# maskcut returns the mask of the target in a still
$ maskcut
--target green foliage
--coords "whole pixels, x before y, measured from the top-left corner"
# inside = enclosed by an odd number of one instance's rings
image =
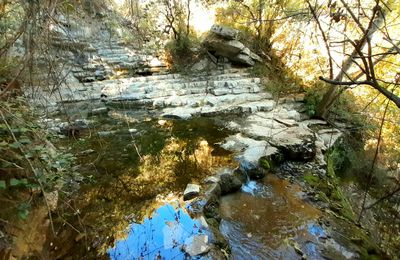
[[[303,87],[300,81],[279,59],[271,54],[272,60],[267,63],[256,63],[250,70],[251,74],[262,79],[262,83],[265,89],[269,92],[275,96],[280,97],[287,94],[294,93],[298,93],[303,91]]]
[[[71,169],[75,159],[71,154],[66,154],[58,152],[47,140],[47,135],[36,122],[35,110],[34,112],[22,98],[16,98],[9,102],[2,102],[0,108],[1,115],[0,120],[0,152],[1,156],[0,165],[0,190],[2,190],[2,195],[7,194],[7,198],[12,198],[11,204],[1,212],[0,217],[7,219],[11,215],[16,214],[22,218],[26,218],[29,212],[31,202],[25,203],[20,201],[26,201],[26,196],[34,190],[46,192],[62,189],[67,181],[74,177],[74,173]]]
[[[340,187],[340,181],[338,177],[336,175],[334,167],[333,159],[329,153],[328,153],[326,157],[327,157],[327,176],[328,180],[327,182],[328,186],[330,189],[330,198],[339,203],[337,208],[335,209],[339,210],[340,214],[344,217],[350,220],[354,220],[355,216],[355,215],[350,204],[348,200],[342,191]]]
[[[341,142],[338,143],[334,148],[329,151],[329,155],[331,162],[332,170],[344,180],[356,181],[363,189],[368,182],[370,173],[371,173],[374,150],[364,150],[364,141],[360,136],[354,135],[346,135]],[[372,173],[370,186],[371,185],[379,191],[384,186],[388,184],[387,171],[377,162]]]
[[[309,173],[304,174],[304,179],[310,186],[314,187],[318,186],[318,181],[319,183],[320,179],[318,176],[311,172],[307,172]]]
[[[17,207],[17,213],[19,218],[25,220],[28,216],[31,208],[31,204],[27,202],[21,202]]]
[[[20,65],[20,61],[18,58],[0,57],[0,84],[4,84],[10,82],[8,81],[12,80],[13,75],[17,72],[18,68]]]
[[[270,170],[272,167],[272,163],[266,158],[260,158],[260,159],[259,163],[262,168],[266,170]]]
[[[320,92],[316,90],[307,90],[306,93],[305,102],[305,106],[307,115],[311,117],[315,116],[317,109],[318,106],[322,98],[322,96]]]
[[[192,50],[193,47],[201,46],[200,45],[198,38],[187,36],[180,37],[182,38],[172,40],[167,43],[165,47],[167,59],[169,64],[172,64],[172,69],[176,71],[183,71],[187,66],[187,64],[191,64],[196,54]]]
[[[317,190],[317,196],[316,198],[320,200],[329,204],[331,209],[335,212],[340,214],[343,217],[350,220],[354,220],[355,215],[350,204],[348,200],[341,189],[340,180],[336,175],[334,169],[332,157],[328,153],[327,158],[327,172],[326,176],[320,176],[313,172],[309,172],[305,174],[303,178],[306,183],[312,187]]]

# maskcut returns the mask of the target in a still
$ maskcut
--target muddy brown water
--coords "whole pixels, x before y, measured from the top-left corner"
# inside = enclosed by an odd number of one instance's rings
[[[259,183],[252,181],[243,186],[241,191],[236,193],[225,196],[221,199],[221,205],[220,207],[222,219],[220,230],[229,241],[231,245],[233,259],[298,259],[299,255],[294,249],[295,242],[309,258],[316,259],[322,259],[315,250],[316,245],[311,244],[325,231],[315,222],[322,213],[301,199],[302,193],[300,187],[285,180],[280,179],[274,175],[268,175]]]

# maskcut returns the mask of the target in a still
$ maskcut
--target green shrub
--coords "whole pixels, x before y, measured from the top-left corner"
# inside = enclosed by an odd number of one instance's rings
[[[188,64],[191,64],[196,54],[192,49],[193,47],[200,46],[199,40],[197,38],[189,36],[182,36],[177,39],[172,40],[167,43],[165,47],[167,61],[171,66],[173,70],[177,71],[181,71],[186,68]]]
[[[0,174],[0,195],[6,194],[7,198],[12,198],[11,205],[7,206],[0,214],[0,218],[6,219],[16,214],[21,217],[26,217],[29,212],[30,205],[23,205],[27,195],[33,192],[32,190],[43,192],[51,192],[55,190],[65,189],[65,184],[70,180],[78,176],[72,169],[75,158],[70,154],[66,154],[58,151],[48,142],[48,134],[36,122],[35,112],[31,109],[23,98],[19,97],[7,102],[2,102],[0,106]]]
[[[317,109],[318,106],[322,99],[322,95],[321,92],[320,92],[315,89],[311,89],[313,90],[308,89],[306,92],[305,103],[306,111],[307,115],[311,117],[315,116]]]

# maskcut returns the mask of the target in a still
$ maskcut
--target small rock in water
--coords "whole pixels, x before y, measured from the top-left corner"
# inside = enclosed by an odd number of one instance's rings
[[[189,200],[194,198],[198,196],[200,192],[200,186],[196,184],[188,184],[184,192],[184,200]]]
[[[139,130],[133,128],[128,130],[130,134],[131,133],[135,133]]]
[[[208,244],[208,236],[206,235],[196,235],[191,237],[187,240],[191,240],[188,245],[186,245],[185,249],[186,253],[187,253],[192,257],[200,255],[207,253],[210,249],[210,247]]]

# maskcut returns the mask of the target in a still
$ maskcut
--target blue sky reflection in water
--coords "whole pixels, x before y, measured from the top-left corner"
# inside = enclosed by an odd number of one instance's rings
[[[157,209],[153,214],[151,218],[146,218],[142,224],[135,223],[130,225],[128,237],[126,239],[117,241],[115,247],[108,250],[111,259],[125,260],[126,259],[137,259],[141,257],[144,259],[155,259],[159,256],[163,259],[184,259],[185,255],[181,247],[190,243],[192,236],[206,232],[199,222],[190,218],[190,216],[181,209],[176,209],[172,206],[168,204]]]

